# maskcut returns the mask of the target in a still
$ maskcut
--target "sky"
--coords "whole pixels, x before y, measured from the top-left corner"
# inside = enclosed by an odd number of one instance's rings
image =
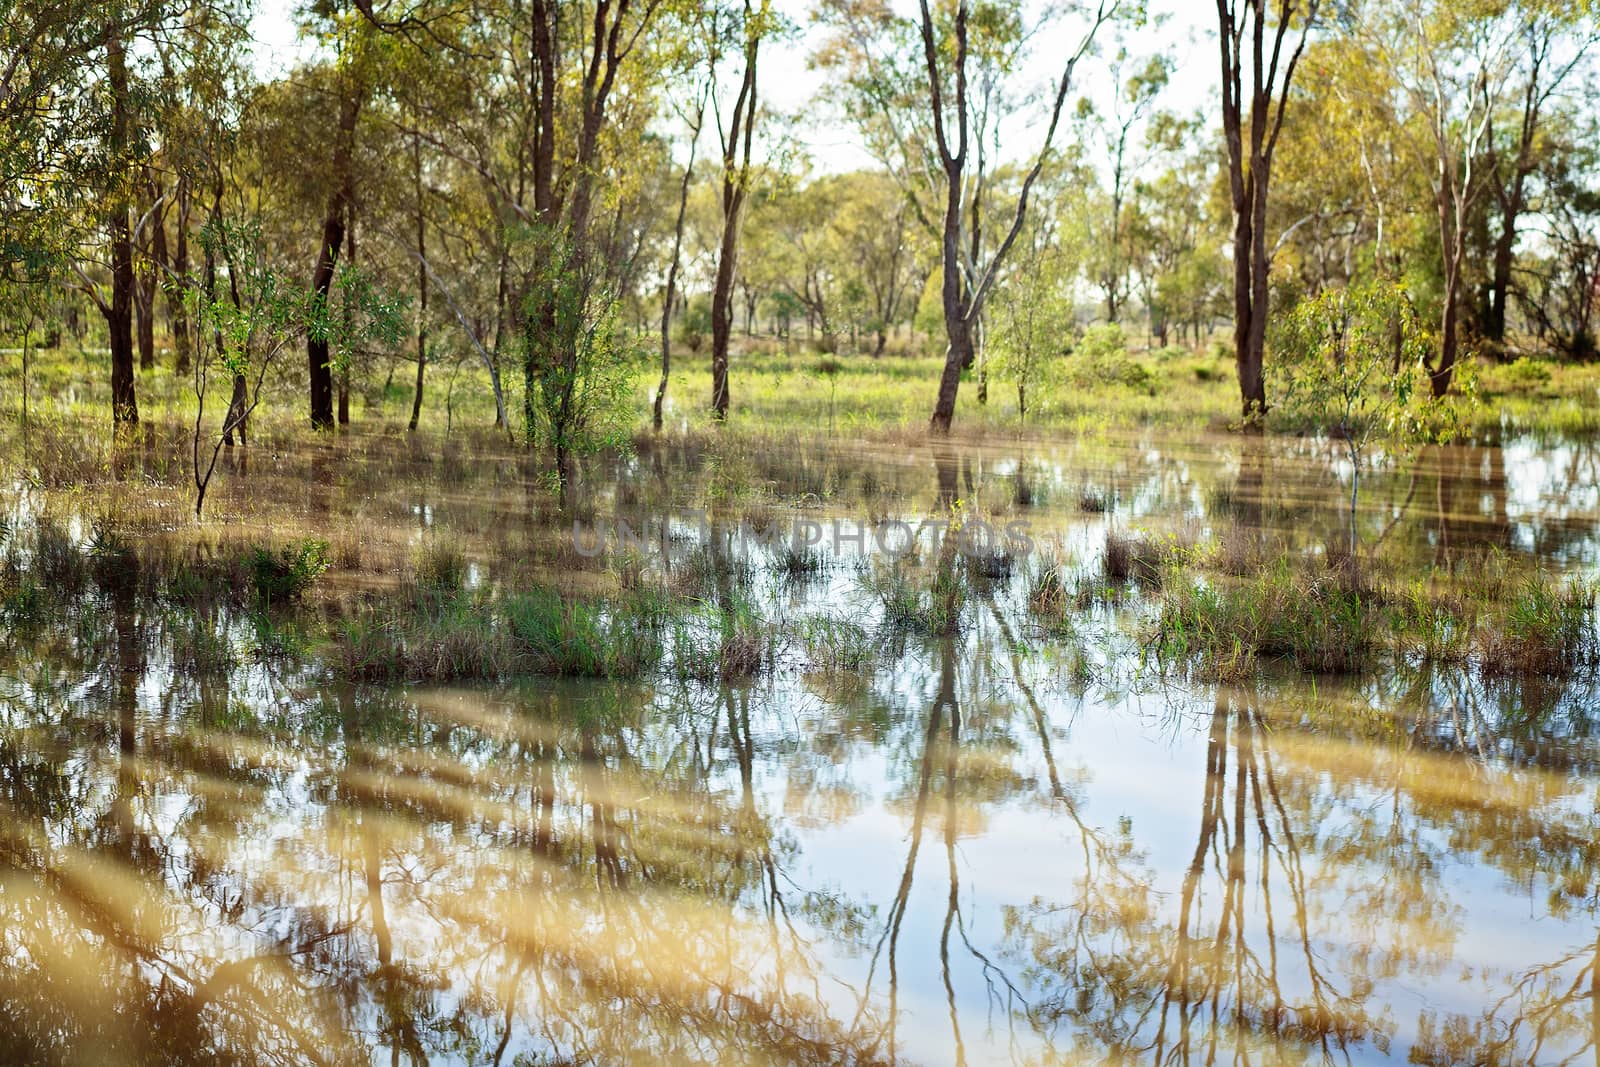
[[[761,94],[771,107],[783,112],[815,114],[817,120],[801,124],[796,134],[806,146],[817,171],[843,171],[868,166],[873,163],[853,131],[828,120],[825,109],[811,106],[824,87],[824,75],[808,63],[821,35],[809,22],[810,0],[777,0],[778,6],[801,30],[801,38],[765,54],[761,64]],[[1188,114],[1215,101],[1218,76],[1213,7],[1190,0],[1148,0],[1149,23],[1142,29],[1125,31],[1125,45],[1134,56],[1163,52],[1173,60],[1170,84],[1156,106]],[[279,76],[314,54],[313,46],[297,39],[294,11],[299,0],[260,0],[251,23],[256,71],[264,78]],[[1021,77],[1030,87],[1043,86],[1059,77],[1059,65],[1077,40],[1077,31],[1069,20],[1036,42]],[[1002,126],[1002,154],[1032,153],[1042,135],[1042,104]],[[1072,96],[1086,96],[1103,107],[1113,89],[1103,61],[1080,66]],[[1103,51],[1114,47],[1111,37],[1102,37]]]

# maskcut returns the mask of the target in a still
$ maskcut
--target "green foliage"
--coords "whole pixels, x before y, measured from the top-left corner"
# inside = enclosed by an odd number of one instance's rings
[[[1549,364],[1545,361],[1526,356],[1521,356],[1503,368],[1502,373],[1504,379],[1519,389],[1526,390],[1536,389],[1545,386],[1551,381],[1552,373]]]
[[[1426,361],[1433,342],[1404,289],[1390,283],[1379,282],[1325,291],[1301,302],[1278,323],[1270,365],[1281,415],[1296,423],[1343,439],[1356,454],[1377,436],[1400,445],[1427,437],[1431,402]]]
[[[870,633],[857,623],[833,616],[813,616],[804,620],[800,627],[800,638],[806,651],[808,666],[815,671],[837,674],[858,674],[867,671],[874,657],[874,648]]]
[[[322,540],[304,539],[286,544],[277,553],[260,546],[253,548],[247,556],[246,563],[256,598],[261,604],[269,606],[295,600],[302,596],[329,567],[328,543]]]
[[[1231,680],[1249,673],[1261,660],[1282,658],[1311,673],[1345,673],[1359,668],[1375,644],[1379,626],[1371,598],[1334,575],[1298,573],[1282,560],[1277,565],[1239,581],[1211,581],[1195,577],[1168,586],[1156,625],[1155,647],[1160,655],[1196,666],[1204,676]]]
[[[525,382],[524,413],[527,438],[554,450],[558,461],[555,478],[564,484],[567,457],[628,446],[633,412],[634,366],[640,356],[639,342],[620,326],[621,302],[592,273],[564,239],[545,236],[538,242],[545,248],[544,263],[527,295],[522,317]]]
[[[1115,323],[1098,323],[1086,329],[1073,348],[1070,373],[1077,384],[1090,385],[1102,383],[1119,385],[1146,392],[1154,392],[1155,377],[1151,369],[1128,354],[1122,325]]]
[[[513,640],[540,672],[567,676],[605,678],[633,678],[651,667],[660,659],[661,643],[651,628],[629,612],[610,606],[566,598],[554,590],[542,588],[508,597],[501,607]]]
[[[710,298],[704,294],[695,294],[688,301],[684,311],[679,318],[676,328],[677,340],[693,354],[698,355],[703,351],[710,337],[712,328]]]
[[[446,540],[430,539],[422,544],[414,554],[414,576],[418,586],[426,590],[445,591],[459,590],[465,582],[467,574],[467,563],[460,550]]]

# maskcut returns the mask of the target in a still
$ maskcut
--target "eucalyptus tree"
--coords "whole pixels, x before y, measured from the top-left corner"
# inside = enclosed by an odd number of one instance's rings
[[[1509,80],[1519,39],[1517,23],[1505,5],[1464,6],[1449,0],[1408,0],[1395,5],[1368,4],[1361,9],[1355,25],[1384,69],[1401,104],[1400,125],[1409,132],[1402,141],[1418,169],[1429,175],[1436,227],[1442,283],[1438,348],[1428,370],[1435,397],[1448,393],[1459,357],[1461,317],[1470,234],[1478,205],[1489,191],[1488,148],[1493,116]]]
[[[671,321],[676,300],[685,226],[699,143],[712,86],[713,70],[707,33],[688,34],[684,78],[690,88],[684,100],[673,99],[672,106],[685,126],[687,155],[678,186],[678,196],[672,242],[663,289],[660,326],[661,375],[652,403],[652,426],[657,432],[662,428],[664,402],[668,387],[671,364]]]
[[[1529,206],[1531,178],[1552,160],[1559,137],[1548,127],[1565,87],[1573,87],[1579,100],[1592,94],[1594,87],[1575,84],[1590,70],[1588,61],[1600,33],[1592,5],[1553,3],[1543,0],[1520,0],[1509,7],[1508,15],[1514,20],[1516,44],[1511,53],[1513,66],[1507,98],[1491,117],[1486,136],[1489,170],[1487,180],[1497,218],[1483,327],[1484,336],[1497,342],[1505,339],[1507,303],[1522,216]]]
[[[1127,209],[1135,175],[1141,172],[1148,157],[1141,149],[1149,146],[1142,129],[1152,109],[1167,85],[1170,73],[1170,59],[1160,54],[1138,57],[1130,55],[1123,44],[1107,66],[1113,88],[1109,108],[1098,108],[1087,98],[1080,99],[1078,113],[1103,148],[1109,169],[1108,203],[1097,233],[1094,281],[1103,293],[1106,320],[1118,322],[1129,295],[1130,250],[1128,246]]]
[[[947,348],[929,430],[936,435],[950,432],[961,375],[975,361],[977,334],[986,301],[1026,218],[1034,182],[1056,150],[1055,140],[1076,70],[1106,23],[1127,11],[1122,0],[1101,0],[1095,5],[1070,8],[1079,33],[1053,67],[1059,72],[1043,97],[1044,134],[1022,168],[1016,194],[1003,206],[985,192],[999,146],[1002,119],[1023,117],[1026,98],[1014,90],[1033,42],[1058,39],[1065,30],[1063,9],[1049,8],[1038,25],[1026,25],[1020,4],[971,4],[966,0],[935,8],[922,0],[913,19],[885,7],[826,0],[819,16],[834,30],[817,59],[836,76],[836,96],[872,151],[904,187],[920,221],[940,241],[940,302]]]
[[[1320,0],[1217,0],[1223,129],[1227,150],[1227,174],[1233,214],[1232,256],[1233,260],[1234,343],[1243,417],[1248,421],[1259,418],[1267,409],[1263,369],[1269,299],[1270,250],[1267,245],[1268,207],[1273,160],[1288,107],[1292,80],[1318,16]]]
[[[713,73],[712,100],[721,152],[721,230],[712,298],[711,411],[714,419],[725,419],[729,405],[728,352],[733,320],[733,291],[738,259],[740,229],[751,176],[751,158],[759,106],[757,75],[761,42],[782,28],[772,11],[771,0],[760,0],[759,6],[743,0],[741,8],[723,15],[714,9],[707,20],[713,41],[708,62]],[[741,69],[737,90],[730,106],[718,91],[715,74],[723,49],[723,37],[739,46]]]

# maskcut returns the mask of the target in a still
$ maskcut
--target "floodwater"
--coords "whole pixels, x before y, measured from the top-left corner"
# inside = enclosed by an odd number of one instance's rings
[[[7,635],[0,647],[0,1059],[19,1062],[468,1063],[1600,1063],[1600,750],[1592,682],[1513,684],[1398,663],[1380,675],[1333,679],[1270,672],[1255,686],[1214,686],[1160,674],[1140,655],[1140,591],[1083,608],[1074,636],[1040,634],[1025,610],[1028,566],[972,583],[954,636],[891,635],[860,579],[881,561],[847,554],[817,575],[786,578],[753,558],[748,596],[783,628],[822,614],[853,619],[872,632],[873,666],[848,678],[817,673],[791,644],[754,682],[718,685],[668,670],[632,684],[541,680],[478,689],[341,685],[314,654],[263,655],[243,618],[228,623],[240,666],[201,676],[177,669],[161,612],[127,594],[106,594],[102,612]],[[1134,437],[1080,444],[763,452],[658,451],[586,472],[585,522],[626,516],[640,526],[677,508],[736,514],[730,487],[754,485],[761,505],[816,517],[920,516],[955,499],[1013,521],[1090,570],[1108,524],[1216,537],[1240,529],[1296,552],[1330,551],[1347,536],[1345,470],[1309,443]],[[1428,449],[1362,481],[1362,543],[1421,568],[1471,555],[1587,573],[1599,562],[1600,470],[1591,444]],[[245,495],[277,497],[403,540],[446,530],[480,556],[474,581],[504,583],[491,547],[538,498],[512,473],[458,459],[423,478],[344,472],[307,496],[267,460],[216,490],[219,510]]]

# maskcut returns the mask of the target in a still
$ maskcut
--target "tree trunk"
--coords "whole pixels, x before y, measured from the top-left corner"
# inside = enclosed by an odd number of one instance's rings
[[[189,194],[186,180],[180,177],[176,191],[177,203],[175,245],[172,265],[174,277],[167,290],[175,357],[174,368],[176,374],[187,374],[191,367],[192,352],[189,320],[184,298],[184,290],[189,284],[188,226],[189,216]]]
[[[1485,337],[1497,343],[1503,343],[1505,337],[1507,301],[1513,262],[1513,250],[1516,238],[1516,225],[1519,211],[1508,204],[1504,211],[1501,230],[1495,243],[1484,328]]]
[[[413,135],[414,191],[416,202],[416,235],[418,254],[418,279],[419,309],[417,321],[417,361],[414,400],[408,427],[408,432],[415,432],[418,427],[423,399],[425,370],[427,359],[427,296],[428,292],[426,270],[425,222],[420,157],[420,136]]]
[[[696,150],[707,96],[703,94],[699,99],[691,132],[688,157],[680,186],[680,194],[674,232],[674,244],[663,296],[660,333],[661,361],[661,376],[652,406],[652,425],[655,432],[662,429],[664,398],[668,387],[671,361],[670,330],[672,310],[676,295],[676,285],[680,264],[688,197],[692,180]]]
[[[110,221],[111,247],[112,297],[110,304],[104,309],[108,327],[111,363],[111,399],[114,424],[137,424],[138,416],[135,382],[133,329],[132,323],[134,276],[128,199],[124,193],[114,194]],[[113,114],[112,149],[118,165],[122,165],[129,137],[129,87],[125,50],[115,25],[109,26],[107,33],[108,82],[111,90]]]
[[[148,234],[141,237],[140,245],[144,253],[137,271],[137,337],[141,370],[152,370],[155,365],[154,329],[156,292],[167,272],[168,260],[165,236],[165,208],[160,202],[162,193],[154,180],[148,182],[151,201]]]
[[[730,120],[728,137],[723,145],[723,226],[712,300],[712,414],[718,420],[726,418],[729,405],[728,350],[733,324],[733,286],[737,266],[740,225],[750,168],[753,133],[758,102],[757,89],[757,66],[760,40],[764,27],[753,23],[748,3],[745,10],[746,25],[745,62],[743,77]],[[763,1],[762,14],[766,12],[767,4]],[[735,155],[742,150],[742,158]]]
[[[338,133],[333,150],[332,171],[337,183],[327,205],[312,283],[315,292],[325,308],[329,299],[341,244],[344,240],[347,205],[352,196],[352,179],[350,163],[355,128],[360,106],[360,96],[354,87],[347,86],[341,97]],[[310,422],[315,429],[330,429],[334,426],[333,383],[327,338],[314,332],[307,340]]]
[[[139,421],[139,403],[133,385],[133,235],[128,227],[128,198],[120,191],[112,200],[110,215],[110,305],[102,307],[110,340],[110,415],[114,424],[132,424]],[[116,28],[111,26],[106,31],[106,66],[112,101],[112,151],[119,166],[128,146],[128,61]]]
[[[725,214],[718,266],[715,278],[711,313],[712,323],[712,416],[719,420],[725,418],[729,407],[728,352],[731,327],[731,314],[729,294],[737,248],[737,229],[733,215]]]
[[[351,376],[351,359],[345,358],[341,363],[337,387],[337,422],[342,427],[348,425],[350,420],[349,403]],[[355,205],[350,203],[345,240],[345,260],[347,267],[354,268],[356,261],[356,230]],[[343,309],[347,337],[351,335],[353,310],[347,302]]]
[[[947,199],[942,246],[942,307],[948,345],[934,411],[930,421],[930,430],[937,434],[948,434],[952,424],[962,370],[973,363],[975,353],[962,290],[960,255],[960,211],[961,183],[959,170],[947,177]]]
[[[1251,302],[1249,317],[1247,360],[1249,394],[1242,396],[1244,417],[1260,419],[1267,411],[1264,377],[1264,357],[1269,299],[1269,281],[1270,259],[1266,244],[1267,192],[1271,163],[1258,155],[1252,162],[1253,209],[1250,268]]]

